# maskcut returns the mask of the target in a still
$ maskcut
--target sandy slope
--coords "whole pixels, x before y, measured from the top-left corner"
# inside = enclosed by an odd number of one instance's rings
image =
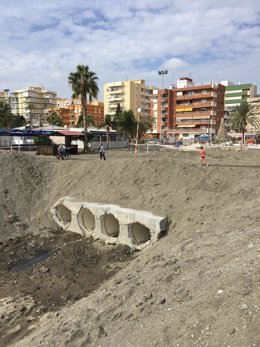
[[[61,308],[58,314],[51,311],[29,325],[29,334],[23,338],[10,340],[10,345],[17,346],[163,346],[260,346],[260,267],[259,263],[260,249],[259,217],[260,193],[260,151],[254,150],[243,151],[212,149],[208,152],[210,164],[208,168],[198,166],[198,152],[167,151],[135,156],[127,152],[108,152],[107,162],[100,161],[96,155],[74,157],[72,161],[57,161],[53,158],[38,158],[32,155],[0,153],[2,187],[0,193],[1,215],[1,236],[18,235],[31,230],[42,233],[54,226],[48,211],[50,206],[60,197],[67,195],[88,201],[114,203],[126,207],[141,209],[169,216],[172,220],[168,234],[155,245],[141,252],[127,265],[86,297],[69,306]],[[16,218],[10,221],[10,215]]]

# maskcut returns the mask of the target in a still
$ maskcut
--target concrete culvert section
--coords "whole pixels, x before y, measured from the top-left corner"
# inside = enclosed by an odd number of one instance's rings
[[[130,235],[132,239],[133,243],[138,245],[143,243],[151,239],[151,236],[150,229],[138,222],[134,223],[133,222],[132,228]]]
[[[85,201],[76,201],[69,197],[63,197],[56,202],[51,208],[51,212],[55,221],[65,230],[93,237],[95,239],[102,239],[108,244],[122,244],[127,245],[132,248],[140,250],[157,242],[163,231],[167,230],[168,224],[168,218],[155,215],[146,211],[141,211],[133,209],[123,208],[117,205],[93,203]]]
[[[71,210],[67,208],[67,207],[62,204],[61,204],[56,207],[56,214],[60,221],[65,224],[70,223],[72,218],[71,215]]]
[[[93,214],[90,210],[86,208],[82,208],[78,216],[78,220],[79,224],[84,230],[88,232],[92,232],[95,230],[96,224],[95,217]]]
[[[101,227],[102,233],[110,237],[118,237],[119,233],[119,222],[114,216],[114,215],[109,213],[103,216],[102,219]]]

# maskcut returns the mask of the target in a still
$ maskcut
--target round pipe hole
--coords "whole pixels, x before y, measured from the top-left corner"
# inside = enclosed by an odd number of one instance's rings
[[[92,212],[88,209],[86,208],[82,208],[79,214],[78,218],[79,224],[84,230],[89,232],[93,232],[95,229],[96,224],[95,217]]]
[[[67,207],[62,204],[61,204],[56,207],[56,213],[61,222],[66,223],[70,223],[71,221],[71,210],[67,208]]]
[[[132,238],[134,243],[137,244],[141,244],[151,239],[150,229],[138,222],[134,222],[132,226]]]
[[[101,228],[103,233],[110,237],[118,237],[119,233],[119,223],[117,219],[111,214],[105,214],[102,219]]]

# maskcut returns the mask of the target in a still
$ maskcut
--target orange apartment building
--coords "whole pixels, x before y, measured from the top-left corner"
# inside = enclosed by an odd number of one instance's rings
[[[151,121],[153,133],[158,135],[157,137],[159,138],[161,133],[163,138],[166,138],[167,136],[168,129],[173,129],[173,113],[174,97],[174,93],[172,89],[161,89],[159,90],[153,90],[153,96],[151,100]]]
[[[177,82],[177,86],[171,89],[166,89],[155,91],[152,101],[153,123],[153,133],[162,134],[162,138],[167,138],[184,139],[191,141],[195,141],[197,137],[203,134],[208,135],[210,139],[214,139],[217,133],[221,120],[224,116],[224,103],[225,85],[210,83],[208,84],[194,85],[192,79],[187,77],[182,77]]]
[[[79,99],[72,100],[68,99],[57,99],[57,106],[53,107],[52,106],[52,110],[56,112],[61,118],[64,125],[76,125],[81,114],[82,110],[81,103]],[[94,101],[90,104],[87,104],[87,115],[93,119],[93,124],[97,127],[101,126],[104,122],[104,102]]]
[[[222,119],[224,116],[224,103],[225,85],[211,83],[209,84],[194,85],[191,78],[183,77],[177,83],[177,88],[172,89],[174,93],[173,110],[173,128],[168,130],[168,135],[173,134],[177,138],[195,140],[199,135],[206,134],[208,135],[210,139],[214,139],[216,135]]]

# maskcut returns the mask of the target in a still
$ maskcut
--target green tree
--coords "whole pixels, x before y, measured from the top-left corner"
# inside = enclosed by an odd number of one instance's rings
[[[77,123],[77,127],[81,127],[84,126],[83,118],[83,114],[81,113],[78,119]],[[92,124],[94,127],[95,125],[92,117],[87,115],[87,124]]]
[[[21,127],[25,125],[26,123],[26,118],[25,120],[24,116],[20,115],[14,115],[14,118],[13,127]]]
[[[132,110],[128,110],[130,111],[124,111],[116,116],[115,115],[114,122],[114,128],[120,132],[126,132],[130,135],[133,135],[136,131],[136,120],[134,114]]]
[[[122,114],[123,111],[121,106],[119,102],[117,105],[117,106],[115,114],[116,116]]]
[[[47,119],[47,122],[51,125],[53,125],[62,126],[63,124],[61,117],[60,117],[53,109],[49,114],[46,119]]]
[[[108,114],[106,115],[105,116],[105,125],[113,126],[112,125],[112,120],[110,115]]]
[[[30,124],[31,129],[33,125],[33,118],[34,114],[33,111],[35,108],[33,104],[29,103],[27,107],[27,109],[29,112],[29,119],[28,124]]]
[[[34,143],[39,146],[40,145],[52,146],[53,144],[52,140],[46,135],[39,135],[41,136],[37,136],[34,140]]]
[[[0,127],[7,128],[12,128],[14,125],[14,116],[11,111],[10,105],[2,101],[0,101]]]
[[[247,123],[255,127],[259,127],[260,123],[260,122],[257,116],[253,114],[253,109],[251,105],[250,106],[247,102],[243,102],[239,105],[235,106],[232,112],[229,120],[231,128],[232,129],[237,131],[242,132],[242,138],[243,144],[245,141],[245,135]]]
[[[87,117],[87,101],[92,102],[93,98],[97,98],[99,90],[97,82],[98,78],[94,72],[90,71],[89,66],[79,65],[77,67],[77,71],[73,73],[70,73],[69,78],[68,76],[68,81],[72,88],[73,93],[72,97],[74,98],[80,97],[81,101],[83,117],[84,131],[85,132],[84,151],[86,151],[88,142],[87,133],[88,122]]]
[[[139,133],[138,135],[142,137],[143,137],[143,136],[146,132],[149,128],[150,130],[151,124],[150,119],[141,119],[139,125]]]

